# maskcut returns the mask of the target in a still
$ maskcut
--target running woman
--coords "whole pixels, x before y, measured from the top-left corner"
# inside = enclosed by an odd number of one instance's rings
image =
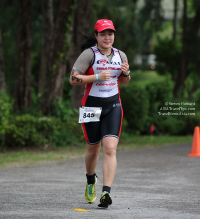
[[[83,95],[79,112],[79,121],[82,125],[83,132],[86,143],[87,151],[85,156],[86,174],[87,180],[85,194],[86,201],[89,203],[93,203],[96,199],[96,188],[97,176],[95,171],[98,161],[101,144],[103,145],[104,156],[102,168],[103,176],[103,184],[99,207],[107,207],[112,204],[112,201],[110,193],[116,170],[117,162],[116,155],[116,151],[120,136],[122,127],[122,120],[123,114],[120,96],[120,89],[119,84],[126,85],[130,82],[130,77],[128,61],[125,53],[113,47],[115,32],[116,30],[112,21],[106,19],[102,19],[97,21],[94,27],[94,37],[92,37],[85,35],[85,40],[81,46],[82,52],[74,64],[70,77],[70,85],[85,85],[84,95]]]

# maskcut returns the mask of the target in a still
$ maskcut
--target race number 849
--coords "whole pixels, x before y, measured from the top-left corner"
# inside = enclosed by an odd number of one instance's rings
[[[100,116],[101,114],[102,108],[98,107],[80,107],[79,110],[79,123],[85,123],[98,121],[100,120]]]
[[[83,118],[87,118],[85,117],[91,118],[95,116],[95,113],[83,113]]]

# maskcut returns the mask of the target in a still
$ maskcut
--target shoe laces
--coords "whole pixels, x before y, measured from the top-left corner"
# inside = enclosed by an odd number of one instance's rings
[[[92,185],[88,185],[88,195],[91,196],[93,192],[93,186],[95,185],[90,184]]]

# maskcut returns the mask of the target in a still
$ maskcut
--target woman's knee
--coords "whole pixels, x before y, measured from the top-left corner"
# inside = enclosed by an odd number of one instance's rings
[[[108,148],[104,149],[104,155],[111,156],[115,156],[116,154],[116,149],[111,148]]]
[[[90,156],[95,157],[99,155],[100,149],[100,144],[95,145],[91,145],[87,144],[87,154]]]
[[[115,156],[116,154],[116,152],[117,144],[113,143],[108,143],[110,144],[104,144],[103,146],[104,154],[110,156]]]
[[[109,156],[116,155],[116,151],[118,143],[118,139],[113,137],[107,137],[103,139],[103,144],[104,154],[109,155]]]

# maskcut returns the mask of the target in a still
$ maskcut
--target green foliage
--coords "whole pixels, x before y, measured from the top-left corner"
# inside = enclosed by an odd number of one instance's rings
[[[123,87],[121,90],[121,94],[124,111],[125,121],[126,127],[122,129],[127,133],[138,134],[150,134],[149,130],[151,124],[154,124],[155,128],[154,134],[159,135],[184,135],[193,134],[194,127],[200,125],[200,115],[196,104],[192,106],[196,109],[194,111],[186,110],[184,115],[159,115],[158,112],[165,113],[173,111],[168,108],[168,110],[163,110],[163,106],[167,108],[166,102],[179,103],[180,102],[180,106],[187,107],[182,105],[181,104],[182,100],[174,100],[173,95],[173,83],[171,79],[167,76],[164,80],[155,80],[155,82],[148,83],[144,86],[137,86],[139,79],[130,83],[127,87]],[[198,89],[193,97],[193,101],[197,103],[199,102],[200,91]],[[141,74],[140,80],[144,80],[145,76]],[[179,113],[184,111],[179,110],[174,112],[178,112]],[[194,115],[186,115],[189,113],[194,113]],[[185,99],[184,102],[190,102]]]
[[[124,118],[126,119],[127,123],[127,129],[133,133],[138,134],[143,130],[143,127],[148,114],[149,104],[148,96],[147,92],[143,89],[137,86],[131,86],[127,85],[126,87],[122,87],[121,90],[121,95],[124,112]]]
[[[2,43],[4,58],[4,63],[6,75],[6,86],[10,93],[14,94],[14,86],[15,82],[16,70],[17,62],[16,64],[17,56],[17,51],[16,32],[17,24],[18,10],[17,12],[18,6],[18,0],[6,1],[8,0],[1,0],[0,7],[0,26],[2,33]]]
[[[130,0],[118,1],[120,0],[110,1],[105,0],[97,1],[93,0],[93,6],[91,12],[91,27],[90,31],[91,35],[93,35],[94,29],[93,30],[93,25],[95,24],[98,19],[109,19],[113,21],[117,32],[116,31],[115,41],[113,46],[125,52],[129,60],[130,65],[133,62],[134,58],[133,58],[136,52],[137,44],[138,46],[136,35],[137,35],[136,24],[137,21],[136,16],[136,11],[137,7],[135,2]]]
[[[200,126],[200,112],[196,111],[194,111],[194,114],[196,115],[188,115],[189,111],[185,111],[185,115],[156,115],[154,116],[155,134],[159,134],[176,135],[192,135],[194,131],[194,127],[196,126]],[[179,113],[181,113],[181,111],[176,111]],[[175,101],[178,102],[180,101]],[[168,112],[171,110],[167,111]]]
[[[131,81],[128,83],[132,84],[132,86],[138,85],[139,86],[142,88],[144,88],[149,84],[155,83],[159,83],[165,80],[166,78],[166,76],[160,75],[155,71],[146,71],[136,70],[138,71],[131,72]]]
[[[14,115],[10,117],[9,124],[6,128],[6,132],[5,143],[6,147],[13,147],[25,145],[26,146],[38,146],[42,145],[51,144],[52,138],[53,133],[54,134],[55,130],[59,128],[60,126],[60,120],[54,117],[39,117],[27,114],[23,114],[25,115],[17,115],[19,116]]]
[[[184,129],[182,134],[184,135],[189,134],[193,134],[194,130],[195,125],[196,126],[200,126],[200,111],[195,111],[195,115],[193,116],[194,115],[189,115],[184,117],[185,127],[185,129]]]
[[[10,113],[12,109],[12,104],[10,98],[5,93],[4,95],[0,89],[0,134],[4,134],[5,132],[5,131],[7,124],[8,126]]]
[[[181,135],[192,134],[193,132],[194,126],[196,126],[200,124],[200,120],[199,115],[197,110],[193,111],[185,111],[186,114],[189,113],[195,113],[195,115],[160,115],[157,113],[159,112],[163,113],[172,112],[169,108],[165,111],[160,109],[164,109],[162,108],[170,105],[165,105],[165,102],[180,103],[180,107],[181,105],[182,100],[174,100],[172,95],[173,89],[173,84],[170,78],[166,78],[166,80],[160,83],[153,83],[149,85],[147,85],[146,89],[149,95],[149,103],[150,101],[148,118],[146,122],[145,128],[142,133],[148,133],[149,128],[151,123],[155,125],[155,133],[158,134]],[[179,113],[184,112],[180,110],[176,111],[172,111]],[[184,102],[190,102],[185,99]]]
[[[78,122],[78,110],[76,109],[71,109],[70,106],[70,102],[68,101],[63,101],[59,102],[55,101],[53,105],[53,114],[60,119],[61,124],[59,129],[57,129],[52,137],[52,143],[53,145],[58,147],[60,146],[64,146],[74,144],[78,145],[79,143],[83,141],[83,136],[81,126]]]
[[[156,68],[159,74],[163,75],[169,73],[167,74],[171,74],[173,79],[175,79],[179,70],[180,66],[181,58],[181,47],[180,43],[174,41],[168,38],[164,38],[166,39],[158,39],[158,43],[155,45],[154,49],[154,53],[156,56],[157,57],[156,60],[157,63]]]
[[[155,133],[158,134],[178,135],[184,134],[183,133],[185,129],[185,123],[183,119],[181,120],[179,116],[167,116],[158,115],[154,116]]]
[[[153,0],[155,1],[150,0],[146,0],[144,5],[141,9],[138,14],[137,31],[137,41],[139,45],[140,50],[142,54],[148,54],[150,49],[148,45],[154,33],[160,29],[162,25],[163,19],[163,10],[161,6],[162,1],[158,0]]]
[[[142,131],[142,134],[146,134],[149,133],[149,129],[151,124],[154,124],[156,128],[157,126],[157,121],[159,121],[158,123],[160,124],[160,117],[158,114],[160,107],[161,107],[165,106],[165,102],[167,102],[171,100],[172,98],[172,91],[173,85],[169,77],[168,76],[165,80],[158,82],[153,82],[145,87],[146,92],[148,93],[149,107],[147,114],[148,114],[147,118],[145,122],[144,127]],[[159,129],[157,129],[158,133],[159,133],[162,131]]]
[[[69,75],[65,77],[64,82],[63,98],[63,100],[68,100],[69,101],[71,99],[72,87],[70,84],[69,79],[70,75]]]
[[[0,90],[0,134],[4,137],[0,139],[0,145],[8,148],[12,147],[25,146],[37,146],[52,145],[56,147],[74,145],[79,145],[83,140],[83,136],[81,126],[78,122],[78,110],[70,108],[70,101],[59,101],[55,100],[52,107],[52,115],[47,116],[43,116],[39,110],[39,104],[42,98],[36,94],[34,90],[32,92],[33,108],[20,113],[19,115],[13,114],[11,115],[12,106],[12,102],[10,99],[10,97],[4,94]]]
[[[158,110],[161,109],[159,108],[165,106],[165,102],[168,102],[172,100],[172,97],[173,85],[169,78],[165,79],[167,80],[157,83],[158,82],[154,83],[154,82],[146,86],[146,90],[149,96],[149,116],[151,116],[151,117],[156,114],[158,114]]]
[[[200,110],[200,88],[196,90],[192,95],[193,99],[195,103],[196,110]]]
[[[78,122],[78,111],[75,109],[70,109],[70,103],[67,101],[59,102],[55,101],[53,105],[53,116],[44,116],[37,113],[34,108],[31,116],[31,110],[29,113],[18,115],[10,115],[11,105],[7,96],[0,94],[0,105],[1,103],[0,112],[1,122],[0,127],[1,133],[5,133],[5,139],[0,140],[0,144],[7,148],[14,148],[22,146],[27,146],[25,147],[34,146],[40,146],[51,145],[57,147],[62,147],[72,145],[79,145],[83,140],[83,136],[81,126]]]

